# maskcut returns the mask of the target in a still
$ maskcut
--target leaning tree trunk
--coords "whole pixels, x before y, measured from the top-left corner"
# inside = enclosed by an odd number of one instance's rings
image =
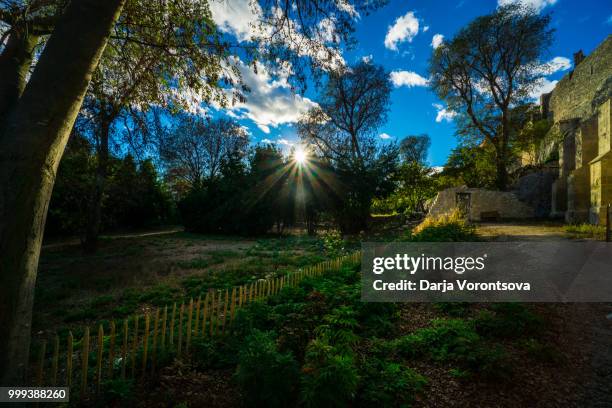
[[[59,162],[92,75],[99,61],[114,23],[118,17],[124,0],[72,0],[51,36],[30,80],[16,106],[7,116],[0,133],[0,385],[23,385],[28,360],[34,287],[47,209]]]

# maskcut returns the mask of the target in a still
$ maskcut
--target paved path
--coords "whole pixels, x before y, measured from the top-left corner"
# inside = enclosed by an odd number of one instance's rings
[[[173,227],[171,228],[166,228],[158,230],[149,231],[141,232],[135,232],[131,233],[103,235],[100,236],[101,239],[112,239],[135,238],[164,235],[183,231],[185,229],[182,227]],[[80,238],[72,238],[68,239],[63,239],[60,241],[43,244],[42,249],[50,249],[67,246],[80,245],[81,243]]]

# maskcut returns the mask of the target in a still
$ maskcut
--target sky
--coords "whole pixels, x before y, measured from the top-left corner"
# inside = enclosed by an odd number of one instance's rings
[[[407,135],[428,134],[432,141],[428,161],[431,166],[441,166],[457,142],[452,112],[447,111],[444,104],[427,88],[427,63],[433,49],[446,39],[452,38],[457,31],[478,16],[492,12],[501,4],[517,1],[527,2],[541,13],[551,13],[551,25],[555,30],[553,44],[542,59],[551,67],[533,97],[550,91],[558,80],[571,71],[573,64],[573,53],[581,49],[587,55],[612,32],[612,1],[598,0],[435,0],[391,0],[388,5],[368,16],[356,16],[356,46],[349,50],[344,49],[340,57],[349,65],[364,59],[384,66],[389,73],[393,86],[388,122],[377,131],[381,143],[397,142]],[[303,95],[293,93],[284,75],[275,75],[263,66],[255,73],[247,67],[239,65],[244,82],[252,89],[245,102],[218,113],[236,118],[249,132],[253,143],[275,143],[288,150],[299,141],[294,126],[301,114],[316,105],[316,90],[311,87]],[[211,3],[213,17],[223,31],[240,39],[247,38],[249,30],[248,20],[253,18],[248,0],[229,0],[225,3]]]

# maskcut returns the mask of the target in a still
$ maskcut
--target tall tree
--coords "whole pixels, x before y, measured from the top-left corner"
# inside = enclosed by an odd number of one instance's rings
[[[326,159],[334,169],[339,182],[336,188],[338,200],[336,211],[337,219],[344,232],[358,232],[366,228],[370,204],[373,197],[390,185],[385,175],[394,170],[397,153],[394,145],[378,146],[375,132],[386,120],[391,89],[387,73],[382,67],[363,62],[348,69],[330,74],[318,101],[319,106],[310,110],[299,122],[298,131],[305,144],[314,146],[317,153]]]
[[[431,138],[426,134],[422,134],[420,135],[409,135],[400,141],[400,153],[401,159],[405,162],[411,163],[424,164],[427,158],[428,150],[431,144]]]
[[[16,103],[4,117],[0,130],[0,235],[0,329],[4,335],[0,337],[0,383],[7,385],[23,384],[30,343],[30,328],[34,288],[46,213],[58,164],[90,80],[123,4],[123,0],[74,0],[67,7],[45,48],[27,85]]]
[[[219,176],[222,162],[232,154],[238,151],[242,156],[245,152],[249,141],[248,134],[235,120],[222,118],[211,120],[192,115],[181,114],[176,117],[173,126],[164,132],[159,141],[159,151],[162,164],[165,168],[166,176],[172,185],[186,187],[187,189],[202,186],[205,181],[210,181]]]
[[[444,43],[434,51],[429,68],[432,87],[441,99],[445,100],[450,110],[459,113],[459,122],[462,128],[461,133],[467,136],[477,135],[495,147],[496,167],[496,184],[499,189],[506,189],[508,182],[507,168],[512,124],[511,108],[525,101],[534,87],[538,85],[544,70],[540,58],[551,43],[553,30],[549,28],[550,16],[538,14],[535,10],[515,4],[500,7],[492,14],[478,17],[464,28],[451,40]]]

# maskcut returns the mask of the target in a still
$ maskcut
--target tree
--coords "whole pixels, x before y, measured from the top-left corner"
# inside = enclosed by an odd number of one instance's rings
[[[400,143],[400,156],[403,162],[424,164],[427,158],[428,150],[431,144],[431,139],[426,133],[421,135],[416,135],[406,136]]]
[[[382,67],[363,62],[348,69],[330,75],[318,100],[319,106],[310,110],[299,122],[298,131],[305,144],[314,146],[317,153],[330,163],[338,180],[338,184],[334,190],[336,198],[335,210],[336,218],[342,230],[346,232],[358,232],[366,228],[372,198],[387,191],[392,184],[388,176],[394,169],[397,157],[397,149],[392,145],[380,147],[377,143],[375,132],[386,120],[391,89],[387,74]]]
[[[73,0],[67,7],[39,59],[29,81],[16,102],[4,116],[0,130],[0,251],[0,329],[4,335],[0,338],[0,382],[4,385],[22,385],[28,359],[32,306],[37,267],[47,209],[58,165],[90,79],[104,48],[114,22],[117,18],[123,4],[121,0],[98,1],[94,0]]]
[[[495,148],[496,174],[496,184],[499,189],[506,189],[508,182],[507,169],[512,123],[511,108],[525,101],[534,87],[538,84],[545,70],[540,60],[541,55],[551,44],[553,31],[548,28],[551,16],[538,14],[532,9],[515,4],[500,7],[492,14],[479,17],[464,28],[450,41],[444,43],[434,51],[429,67],[432,88],[448,105],[449,109],[460,114],[458,118],[462,134],[483,138]]]
[[[452,150],[443,169],[438,178],[441,185],[445,187],[465,185],[475,188],[493,188],[496,182],[495,175],[495,150],[491,145],[487,144],[476,145],[465,143]]]
[[[248,134],[235,120],[223,118],[212,120],[205,119],[198,116],[182,114],[177,116],[174,125],[159,138],[159,151],[162,164],[165,168],[166,174],[172,185],[179,185],[191,189],[211,181],[220,175],[222,161],[235,152],[245,154],[249,141]]]

